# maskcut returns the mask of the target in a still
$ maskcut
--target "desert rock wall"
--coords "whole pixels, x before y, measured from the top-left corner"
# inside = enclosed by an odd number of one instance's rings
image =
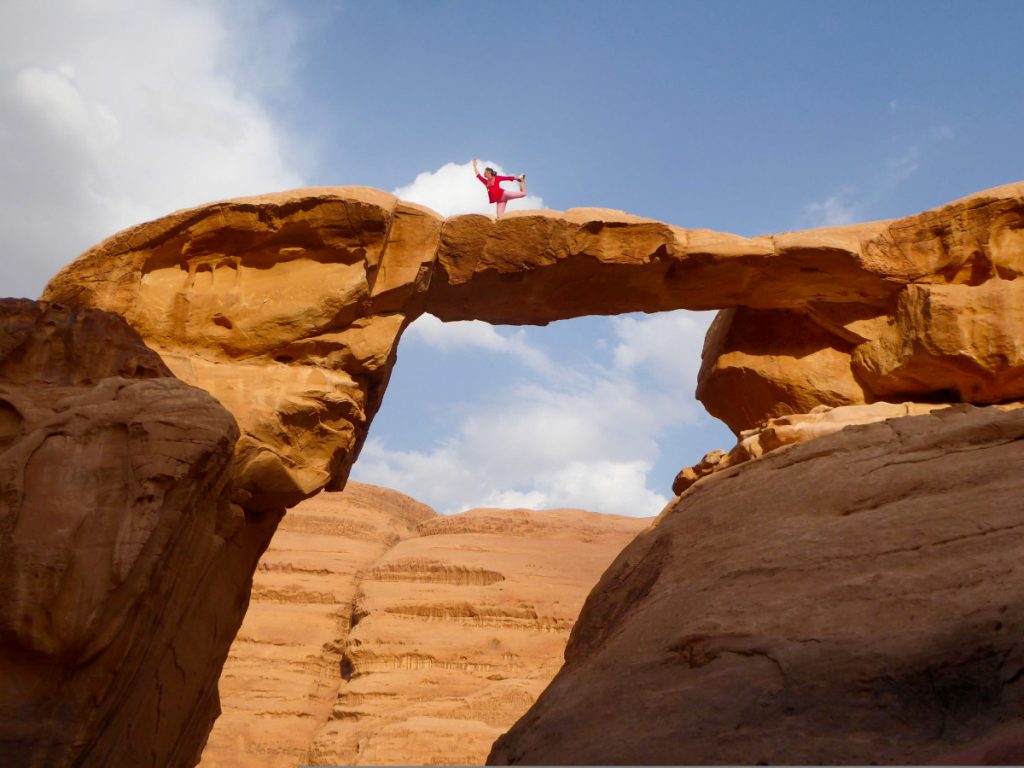
[[[290,509],[256,571],[251,604],[220,679],[222,711],[202,756],[202,768],[288,767],[300,764],[482,764],[493,741],[528,709],[561,665],[566,639],[587,592],[619,550],[650,521],[572,511],[478,510],[447,518],[394,491],[351,482],[344,492],[319,496]]]
[[[227,472],[238,433],[233,417],[206,393],[174,378],[159,359],[119,317],[91,309],[71,309],[29,301],[2,300],[0,308],[0,602],[0,764],[31,767],[83,765],[186,765],[193,761],[217,710],[216,678],[243,613],[256,556],[248,558],[253,535],[273,526],[274,520],[246,520],[242,509],[230,503]]]

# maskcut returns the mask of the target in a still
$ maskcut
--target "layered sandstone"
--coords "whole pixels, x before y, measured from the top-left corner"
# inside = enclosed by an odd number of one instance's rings
[[[220,685],[223,713],[213,729],[201,763],[204,768],[293,766],[297,764],[481,764],[494,740],[523,714],[558,670],[570,628],[590,588],[621,548],[649,521],[574,511],[477,510],[447,518],[396,492],[351,482],[343,493],[321,495],[290,510],[256,571],[251,606],[225,666]]]
[[[768,452],[835,433],[850,426],[866,424],[913,415],[920,415],[951,406],[939,403],[894,403],[881,402],[868,405],[854,405],[832,408],[822,405],[805,414],[798,414],[769,419],[758,427],[741,432],[736,446],[729,451],[715,450],[706,454],[698,464],[685,468],[679,472],[673,483],[672,490],[678,496],[701,478],[757,458]],[[991,407],[998,410],[1011,410],[1024,407],[1024,401]]]
[[[307,761],[310,745],[329,716],[342,684],[341,669],[344,649],[351,627],[360,576],[400,540],[412,534],[419,523],[437,517],[432,509],[396,492],[352,482],[341,494],[322,494],[288,511],[256,570],[249,610],[234,642],[219,683],[222,711],[210,734],[200,765],[204,768],[289,768]]]
[[[1016,597],[1024,586],[1020,549],[1024,544],[1024,488],[1017,469],[1024,458],[1024,411],[961,406],[850,428],[717,473],[692,486],[660,519],[622,552],[588,598],[566,650],[566,665],[528,714],[494,746],[489,762],[525,764],[913,764],[1021,752],[1018,725],[1023,714],[1024,606]]]
[[[248,581],[255,562],[240,555],[249,526],[224,491],[237,430],[233,419],[209,394],[174,379],[161,361],[119,317],[91,309],[72,309],[28,301],[2,300],[0,308],[0,618],[0,764],[46,768],[75,765],[150,766],[191,763],[217,711],[216,678],[244,610]]]

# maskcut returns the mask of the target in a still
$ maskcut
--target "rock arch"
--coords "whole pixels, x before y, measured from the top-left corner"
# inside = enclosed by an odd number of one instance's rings
[[[15,614],[0,616],[0,664],[28,681],[0,695],[0,725],[21,736],[0,754],[25,765],[190,765],[216,713],[216,676],[245,609],[253,569],[285,508],[324,489],[343,486],[387,385],[402,332],[419,314],[502,323],[542,323],[585,314],[723,308],[705,343],[698,393],[711,412],[739,432],[769,417],[880,400],[996,402],[1024,398],[1024,183],[995,188],[906,219],[750,238],[678,227],[610,210],[524,211],[496,222],[482,216],[442,217],[377,190],[354,187],[307,189],[209,204],[122,231],[85,253],[52,280],[42,298],[52,304],[0,306],[0,387],[4,405],[0,444],[6,471],[0,551],[8,564],[0,576],[42,594],[50,583],[34,549],[16,562],[18,521],[56,514],[40,494],[23,494],[27,440],[97,416],[96,402],[114,402],[108,421],[129,434],[145,434],[162,462],[145,462],[122,484],[130,503],[123,511],[83,507],[82,514],[121,514],[126,526],[102,526],[87,549],[114,559],[110,590],[95,589],[75,610],[132,620],[75,625],[72,650],[49,651],[44,638],[20,636]],[[187,469],[203,476],[160,502],[147,477],[176,477]],[[73,540],[48,542],[47,558],[73,563],[81,546]],[[34,403],[50,395],[61,398],[56,409]],[[103,710],[79,704],[101,699]]]
[[[667,224],[605,209],[519,212],[497,221],[481,215],[441,216],[377,190],[361,187],[305,189],[209,204],[122,231],[90,250],[50,281],[44,300],[99,308],[122,315],[180,378],[213,394],[237,418],[241,429],[234,470],[237,500],[248,509],[284,508],[325,488],[342,487],[384,393],[403,328],[425,311],[445,320],[478,319],[493,323],[538,324],[583,315],[683,309],[723,309],[706,342],[697,396],[737,433],[768,418],[830,406],[889,400],[956,400],[987,404],[1024,397],[1024,300],[1024,183],[998,187],[905,219],[748,238]]]

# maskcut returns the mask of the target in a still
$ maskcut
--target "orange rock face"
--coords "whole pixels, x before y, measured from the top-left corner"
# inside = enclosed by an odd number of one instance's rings
[[[233,645],[219,682],[222,711],[214,726],[202,755],[201,768],[290,768],[307,760],[309,749],[320,728],[327,722],[343,681],[341,675],[343,653],[349,635],[360,575],[400,540],[412,534],[419,523],[437,517],[432,509],[396,492],[352,482],[342,494],[323,494],[288,511],[257,568],[249,609]]]
[[[225,202],[175,214],[122,232],[90,250],[55,278],[45,293],[52,300],[100,307],[123,316],[180,378],[209,392],[235,416],[243,432],[236,449],[233,485],[246,509],[271,510],[289,506],[329,485],[342,486],[386,386],[399,336],[422,298],[442,223],[434,213],[365,187],[292,192]]]
[[[697,483],[618,556],[589,597],[566,649],[566,664],[536,704],[495,746],[488,761],[497,764],[916,764],[1021,752],[1024,605],[1016,598],[1024,584],[1019,552],[1024,543],[1024,488],[1017,469],[1024,458],[1024,411],[961,406],[844,430],[720,472]]]
[[[525,712],[560,666],[567,635],[587,593],[616,554],[648,521],[571,511],[542,512],[479,510],[447,518],[398,493],[352,482],[343,493],[318,496],[289,511],[256,572],[251,606],[226,664],[220,685],[223,713],[213,729],[201,762],[203,768],[313,764],[481,764],[495,739]]]
[[[230,504],[224,489],[237,431],[233,418],[206,393],[178,381],[120,318],[90,309],[72,309],[26,301],[3,300],[0,304],[0,589],[0,765],[34,766],[188,764],[196,755],[218,706],[214,682],[242,614],[253,561],[239,555],[247,534],[242,509]]]

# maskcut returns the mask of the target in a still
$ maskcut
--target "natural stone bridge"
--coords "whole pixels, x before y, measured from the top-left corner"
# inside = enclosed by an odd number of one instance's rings
[[[402,331],[419,315],[537,325],[579,315],[723,308],[707,337],[697,396],[738,433],[771,417],[809,412],[812,408],[889,401],[996,403],[1024,397],[1024,183],[993,189],[906,219],[751,238],[680,228],[614,211],[585,209],[517,213],[498,221],[476,215],[448,218],[366,187],[301,190],[206,205],[123,231],[90,250],[53,279],[43,297],[51,305],[14,302],[0,308],[0,468],[5,506],[0,525],[0,676],[11,682],[0,694],[0,725],[7,734],[3,755],[20,765],[190,765],[217,711],[216,678],[245,610],[253,570],[285,508],[322,490],[342,488],[384,393]],[[93,307],[122,316],[130,328]]]
[[[906,219],[748,238],[705,230],[688,230],[615,211],[597,209],[521,212],[496,221],[476,214],[444,218],[378,190],[354,187],[309,189],[228,201],[177,213],[121,232],[87,252],[53,279],[42,298],[49,301],[100,308],[123,316],[178,377],[213,394],[237,419],[242,432],[236,451],[235,499],[251,510],[290,506],[324,488],[342,487],[382,398],[403,329],[425,311],[447,321],[477,319],[492,323],[537,324],[586,315],[645,311],[723,309],[707,337],[697,396],[737,433],[771,417],[829,406],[903,400],[993,403],[1024,396],[1024,280],[1024,183],[990,190]]]

